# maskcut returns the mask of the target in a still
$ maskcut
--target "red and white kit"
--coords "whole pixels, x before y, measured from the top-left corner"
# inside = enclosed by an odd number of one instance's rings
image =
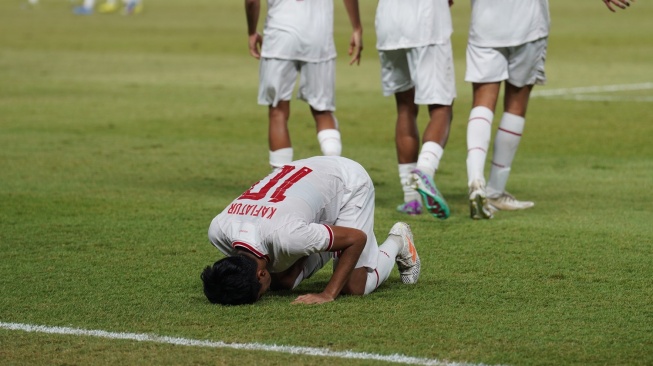
[[[293,162],[278,169],[257,183],[227,206],[222,212],[213,219],[208,231],[209,241],[226,255],[234,255],[237,248],[243,248],[269,261],[268,270],[273,273],[284,271],[300,258],[316,253],[329,251],[333,243],[333,235],[328,225],[342,226],[360,229],[367,234],[367,244],[356,266],[376,269],[379,251],[374,233],[374,187],[370,177],[361,165],[349,159],[335,156],[320,156]]]

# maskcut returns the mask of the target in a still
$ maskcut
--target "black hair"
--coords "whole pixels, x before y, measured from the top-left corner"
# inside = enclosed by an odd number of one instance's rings
[[[200,276],[203,282],[204,293],[209,301],[214,304],[231,305],[251,304],[258,300],[261,286],[257,276],[257,264],[254,259],[244,255],[238,255],[224,258],[205,268]]]

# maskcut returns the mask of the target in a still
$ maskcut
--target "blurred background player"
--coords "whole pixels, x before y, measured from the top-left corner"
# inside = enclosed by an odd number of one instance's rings
[[[497,210],[520,210],[533,207],[535,202],[518,200],[505,190],[517,149],[523,132],[527,107],[531,91],[535,84],[544,84],[546,80],[544,66],[546,57],[550,20],[548,0],[505,0],[498,2],[471,0],[472,9],[466,57],[466,71],[465,80],[473,84],[473,104],[467,127],[467,163],[470,215],[474,219],[490,219]],[[489,179],[486,186],[484,167],[491,136],[492,122],[502,81],[505,85],[503,113],[495,138]],[[630,5],[630,0],[602,0],[614,12],[613,5],[623,9]]]
[[[141,13],[143,10],[143,0],[123,0],[124,7],[123,8],[123,14],[128,15]],[[78,6],[73,9],[73,13],[77,15],[89,15],[93,14],[95,5],[95,0],[84,0],[82,5]],[[117,11],[119,7],[117,1],[118,0],[107,0],[106,2],[100,5],[98,11],[101,13],[112,13]]]
[[[255,303],[268,290],[292,290],[334,258],[333,274],[322,292],[299,296],[294,303],[317,304],[335,300],[340,294],[361,295],[370,294],[387,279],[396,263],[403,283],[414,284],[419,279],[421,265],[409,225],[400,222],[393,225],[385,242],[379,247],[374,232],[375,192],[372,180],[361,165],[347,158],[334,156],[316,156],[286,165],[262,179],[241,195],[212,220],[208,232],[210,242],[224,254],[228,256],[205,268],[201,276],[206,297],[213,303],[232,305]]]
[[[262,37],[257,31],[260,8],[260,0],[245,0],[249,40],[249,51],[252,56],[260,60],[258,103],[262,105],[268,105],[269,133],[269,161],[273,170],[293,161],[293,151],[288,128],[288,122],[290,111],[290,102],[298,73],[299,77],[298,98],[308,103],[316,124],[317,136],[323,155],[341,155],[342,146],[338,123],[333,113],[335,109],[335,64],[336,52],[333,39],[333,0],[312,0],[308,1],[286,0],[268,0],[267,16]],[[343,0],[353,29],[348,53],[352,56],[350,64],[359,63],[362,46],[362,29],[359,12],[358,0]]]
[[[395,95],[397,114],[395,137],[399,175],[404,195],[404,203],[397,207],[398,211],[411,215],[422,214],[422,198],[429,213],[438,218],[445,219],[450,215],[449,207],[435,185],[434,179],[448,139],[452,115],[452,105],[456,95],[454,69],[450,37],[453,31],[450,10],[453,1],[441,0],[380,0],[377,7],[375,24],[377,36],[377,44],[381,65],[382,88],[385,96]],[[419,105],[428,105],[429,120],[423,135],[423,143],[420,151],[420,138],[417,123]]]

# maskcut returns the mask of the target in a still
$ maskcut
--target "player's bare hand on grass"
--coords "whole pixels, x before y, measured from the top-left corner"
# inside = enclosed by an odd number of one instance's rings
[[[250,55],[257,59],[260,59],[261,55],[260,56],[260,51],[262,44],[262,36],[257,32],[248,36],[248,42]]]
[[[334,301],[334,298],[323,293],[318,294],[310,294],[302,295],[298,297],[291,304],[320,304],[328,302]]]
[[[355,64],[360,65],[361,53],[363,49],[362,36],[362,30],[357,30],[352,33],[350,42],[349,53],[352,57],[349,64],[351,65]]]
[[[615,12],[616,12],[615,6],[622,9],[625,9],[630,6],[630,2],[635,2],[635,0],[603,0],[603,1],[609,9],[610,11]]]

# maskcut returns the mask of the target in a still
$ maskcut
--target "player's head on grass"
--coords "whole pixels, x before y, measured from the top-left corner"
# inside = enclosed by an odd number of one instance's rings
[[[269,287],[270,285],[269,281],[270,277],[265,268],[260,268],[256,260],[247,254],[241,254],[224,258],[216,262],[211,266],[206,266],[201,275],[203,283],[204,294],[211,303],[225,305],[233,305],[250,304],[256,302]]]

